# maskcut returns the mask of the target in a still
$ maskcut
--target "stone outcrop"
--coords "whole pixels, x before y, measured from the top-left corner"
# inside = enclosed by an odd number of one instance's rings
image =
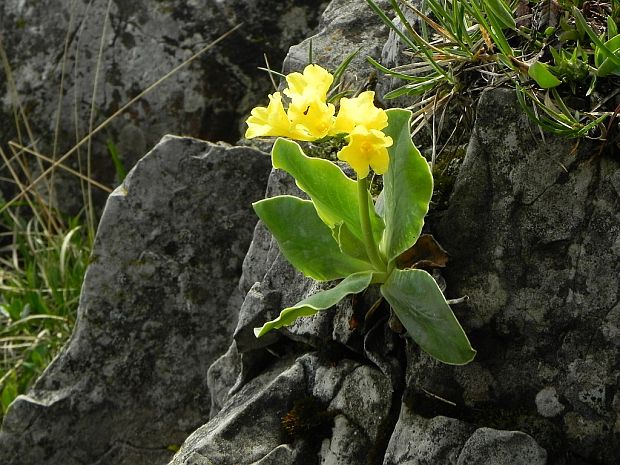
[[[250,148],[238,148],[167,136],[142,160],[110,197],[100,224],[81,296],[76,327],[69,343],[27,395],[18,397],[6,415],[0,435],[0,463],[8,465],[92,465],[150,465],[166,463],[188,434],[208,420],[211,400],[207,382],[209,365],[225,352],[236,323],[241,296],[235,292],[243,261],[256,220],[250,203],[262,198],[270,166],[268,155]]]
[[[522,465],[546,465],[547,452],[539,446],[533,438],[524,433],[516,431],[501,431],[490,428],[476,428],[471,424],[457,419],[440,416],[425,418],[411,412],[407,404],[402,404],[400,416],[394,430],[384,460],[384,465],[401,465],[413,463],[457,465],[474,464],[503,465],[507,464]]]
[[[620,459],[620,394],[619,390],[620,272],[620,217],[617,212],[620,193],[620,165],[616,159],[600,155],[598,146],[547,137],[544,142],[519,108],[512,90],[485,92],[477,108],[477,122],[447,210],[435,227],[436,236],[453,257],[445,275],[451,296],[469,295],[469,305],[458,310],[459,317],[468,329],[479,354],[473,364],[457,368],[440,366],[415,350],[410,352],[409,367],[411,389],[419,393],[421,388],[462,405],[461,415],[492,425],[509,425],[533,435],[548,451],[551,463],[566,455],[570,463],[617,463]]]
[[[189,135],[206,140],[234,142],[239,136],[239,123],[252,107],[262,101],[271,85],[268,74],[257,67],[265,66],[264,53],[274,69],[278,69],[291,43],[299,42],[312,31],[326,2],[322,0],[245,1],[237,0],[195,2],[190,0],[157,1],[137,0],[127,1],[95,0],[90,2],[55,0],[32,2],[6,0],[0,4],[0,38],[7,54],[19,101],[23,107],[34,136],[34,148],[49,156],[63,154],[88,133],[92,113],[95,127],[160,78],[236,25],[243,26],[193,63],[171,76],[136,102],[93,140],[92,176],[107,185],[118,185],[114,180],[115,170],[106,145],[108,139],[114,143],[127,170],[165,134]],[[0,140],[3,144],[16,136],[13,107],[17,103],[2,69],[0,81]],[[62,210],[72,212],[79,210],[72,184],[77,181],[59,169],[55,188]],[[59,135],[57,149],[53,149],[57,118]],[[78,154],[74,153],[65,164],[75,164]],[[105,192],[95,191],[96,198],[105,201]],[[85,158],[87,146],[83,144],[80,154]],[[103,52],[99,61],[100,46]]]
[[[232,463],[273,464],[314,463],[318,460],[324,463],[362,463],[374,452],[373,447],[383,432],[382,428],[390,410],[391,387],[388,379],[376,368],[346,359],[338,362],[323,360],[317,354],[307,354],[297,357],[283,357],[272,366],[244,385],[211,421],[190,436],[171,464],[209,464]]]
[[[313,61],[328,69],[333,70],[337,69],[351,53],[357,52],[347,68],[347,74],[346,83],[348,88],[355,90],[373,90],[376,77],[375,69],[365,60],[368,56],[378,59],[381,54],[388,32],[387,28],[371,10],[365,0],[338,0],[330,3],[321,17],[318,33],[291,47],[284,61],[284,69],[285,73],[302,70],[308,61],[311,46]],[[390,4],[387,0],[380,0],[376,3],[385,8]]]

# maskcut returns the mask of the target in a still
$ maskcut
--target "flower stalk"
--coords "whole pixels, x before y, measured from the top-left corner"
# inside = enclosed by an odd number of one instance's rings
[[[359,214],[366,252],[374,268],[378,271],[386,271],[386,263],[381,258],[372,231],[369,213],[368,192],[368,179],[366,177],[357,180],[358,194]]]

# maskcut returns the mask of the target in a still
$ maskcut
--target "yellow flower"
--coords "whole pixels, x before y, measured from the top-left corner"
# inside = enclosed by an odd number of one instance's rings
[[[387,171],[389,163],[389,156],[387,150],[393,143],[393,139],[379,130],[373,129],[368,129],[363,126],[356,126],[347,137],[349,143],[338,154],[338,158],[348,163],[356,172],[358,179],[362,179],[368,176],[370,166],[378,174],[383,174]]]
[[[291,124],[285,111],[282,102],[280,92],[276,92],[268,96],[270,101],[267,107],[256,107],[251,111],[251,115],[246,122],[248,126],[245,135],[246,138],[250,138],[268,136],[276,136],[293,137],[291,129]]]
[[[342,98],[340,101],[340,109],[335,121],[334,126],[330,132],[331,135],[342,133],[351,133],[356,126],[363,126],[368,129],[380,130],[384,128],[388,125],[388,119],[385,111],[374,106],[374,92],[367,91],[354,98]]]
[[[291,102],[288,111],[288,118],[294,128],[299,140],[313,141],[325,137],[333,126],[335,109],[334,104],[328,104],[323,100],[316,97],[305,98],[297,95]]]
[[[312,99],[317,98],[326,102],[326,97],[333,80],[333,75],[323,68],[314,64],[310,64],[304,68],[303,74],[297,72],[286,75],[286,80],[288,84],[288,88],[283,91],[285,95],[294,100],[299,97],[306,99]]]

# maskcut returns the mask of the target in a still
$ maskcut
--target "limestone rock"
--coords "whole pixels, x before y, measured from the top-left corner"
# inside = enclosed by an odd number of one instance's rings
[[[425,418],[413,413],[404,403],[385,455],[383,465],[432,465],[436,464],[451,465],[546,465],[547,452],[530,436],[518,431],[505,431],[488,428],[476,428],[474,425],[457,419],[440,416]]]
[[[92,102],[94,99],[94,127],[167,73],[234,26],[243,23],[243,27],[186,67],[165,80],[153,91],[140,98],[130,109],[107,126],[105,131],[94,138],[92,164],[94,177],[105,184],[116,185],[114,178],[115,171],[106,147],[107,138],[114,143],[127,170],[165,134],[187,134],[207,140],[233,142],[239,137],[240,121],[255,105],[263,102],[271,84],[268,74],[257,67],[265,66],[264,53],[277,71],[290,44],[302,40],[315,28],[325,0],[294,0],[268,1],[222,0],[120,1],[96,0],[90,2],[55,0],[45,0],[34,3],[17,0],[7,0],[0,3],[0,26],[19,100],[26,109],[38,150],[51,156],[58,111],[60,135],[56,154],[62,154],[88,133]],[[5,79],[0,79],[0,140],[6,141],[15,136],[12,105],[16,103]],[[73,211],[81,206],[74,203],[68,178],[59,170],[57,192],[63,209]],[[75,162],[77,155],[72,155],[66,163]],[[100,45],[104,51],[98,64]],[[105,193],[101,193],[101,204],[105,199]]]
[[[386,420],[390,409],[392,394],[389,380],[375,368],[345,359],[335,363],[325,363],[314,354],[305,354],[298,357],[285,357],[278,360],[257,377],[246,384],[227,402],[216,416],[190,436],[169,465],[236,463],[240,465],[261,464],[287,465],[294,463],[348,464],[363,463],[379,439],[382,422]]]
[[[444,273],[448,286],[449,297],[470,296],[469,303],[453,308],[479,353],[473,364],[457,368],[439,364],[412,346],[408,358],[409,387],[421,394],[423,390],[458,404],[456,409],[435,408],[446,415],[473,420],[479,425],[521,430],[531,435],[549,453],[549,463],[598,463],[612,465],[620,461],[618,383],[620,364],[616,334],[620,281],[619,253],[620,219],[617,207],[620,194],[620,166],[616,159],[597,155],[597,149],[584,141],[577,147],[573,141],[546,136],[544,143],[518,106],[513,90],[497,90],[484,93],[477,109],[477,122],[447,210],[434,224],[435,235],[452,257]]]
[[[500,431],[489,428],[480,428],[467,440],[457,461],[457,465],[546,465],[547,452],[539,446],[534,439],[524,433],[515,431]]]
[[[315,35],[306,39],[299,44],[291,47],[284,61],[284,69],[286,73],[293,71],[300,71],[308,62],[310,43],[312,43],[312,52],[313,62],[333,71],[353,52],[359,51],[347,69],[347,74],[350,88],[355,89],[369,87],[372,91],[374,86],[372,77],[375,69],[366,61],[366,57],[379,58],[388,33],[387,29],[379,18],[370,8],[365,0],[333,0],[325,10],[321,18],[319,26],[319,32]],[[387,8],[390,3],[386,0],[380,0],[376,2],[382,7]]]
[[[211,403],[210,418],[219,412],[227,400],[234,386],[241,371],[241,358],[234,340],[227,352],[216,360],[209,368],[207,375],[207,384],[211,397]]]
[[[109,199],[99,228],[93,252],[93,261],[87,271],[81,297],[76,328],[69,343],[28,394],[17,399],[6,416],[0,436],[0,463],[8,465],[85,465],[98,464],[131,465],[167,463],[172,446],[180,445],[189,433],[208,420],[211,399],[206,384],[209,365],[227,349],[237,319],[238,305],[234,294],[256,219],[250,203],[262,198],[270,168],[269,156],[249,148],[231,148],[186,138],[166,137],[141,161]],[[220,391],[214,393],[214,403],[223,396]]]
[[[446,465],[456,465],[462,448],[474,430],[474,426],[453,418],[439,416],[427,419],[413,413],[404,403],[401,409],[400,415],[384,457],[383,465],[404,465],[408,464],[425,465],[441,464]]]

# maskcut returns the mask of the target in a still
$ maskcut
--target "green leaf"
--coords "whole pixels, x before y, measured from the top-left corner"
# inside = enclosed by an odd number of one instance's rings
[[[337,241],[341,251],[348,256],[371,263],[368,257],[365,244],[354,236],[349,230],[345,224],[341,223],[332,230],[332,234],[335,240]]]
[[[608,40],[610,40],[616,36],[618,35],[618,27],[615,21],[612,16],[607,16],[607,34]]]
[[[1,406],[3,413],[7,411],[10,405],[18,395],[17,383],[15,379],[14,372],[12,377],[11,376],[5,384],[0,397]]]
[[[572,7],[572,13],[578,27],[585,31],[595,45],[597,50],[596,50],[595,54],[600,53],[605,59],[609,59],[616,67],[620,66],[620,56],[616,56],[614,52],[607,47],[587,23],[585,19],[577,7]],[[615,40],[612,38],[609,42]]]
[[[282,310],[279,317],[266,323],[260,328],[255,328],[254,330],[256,337],[260,337],[272,330],[291,325],[297,318],[305,316],[311,316],[320,311],[330,308],[339,302],[347,295],[361,292],[369,286],[372,279],[373,272],[368,271],[350,275],[336,286],[330,289],[319,292],[301,301],[295,305]]]
[[[605,77],[611,75],[611,74],[620,75],[620,66],[611,59],[611,57],[607,56],[603,50],[600,47],[595,50],[595,64],[597,67],[597,75],[600,77]],[[620,50],[620,35],[617,35],[606,42],[605,43],[606,48],[616,56],[620,56],[619,52]]]
[[[294,177],[299,188],[309,195],[314,203],[317,212],[322,221],[331,228],[343,222],[355,237],[363,241],[363,237],[358,208],[357,186],[356,182],[348,178],[337,165],[327,160],[309,157],[305,155],[297,143],[280,138],[276,142],[272,151],[272,163],[275,168],[283,169]],[[369,193],[369,207],[371,224],[375,240],[379,241],[384,228],[382,219],[378,216],[372,207],[372,200]]]
[[[384,95],[384,99],[392,99],[397,98],[403,95],[420,95],[428,92],[435,87],[450,81],[444,75],[440,75],[432,74],[434,75],[425,76],[425,80],[412,84],[408,84],[389,92]]]
[[[516,29],[516,23],[512,13],[509,7],[501,0],[486,0],[485,4],[488,12],[495,20],[498,23],[497,26],[507,29]]]
[[[329,101],[333,100],[333,91],[338,88],[344,76],[344,74],[347,69],[352,61],[357,55],[360,51],[361,47],[356,50],[352,52],[348,55],[345,58],[335,71],[334,70],[332,84],[330,90],[330,97]]]
[[[307,276],[319,281],[339,279],[354,273],[368,270],[372,268],[369,263],[356,259],[342,253],[330,230],[319,218],[311,201],[304,200],[291,196],[279,196],[259,201],[253,204],[254,209],[259,217],[267,226],[277,241],[284,256],[293,266]]]
[[[116,145],[111,139],[107,139],[106,143],[108,150],[108,152],[112,160],[117,176],[121,182],[126,178],[127,172],[125,168]]]
[[[528,74],[541,88],[546,89],[552,88],[557,86],[563,83],[554,75],[553,75],[546,65],[542,63],[537,61],[530,65],[528,70]]]
[[[392,76],[402,79],[402,80],[416,82],[416,83],[425,82],[429,79],[428,76],[418,76],[410,75],[398,72],[385,67],[371,57],[366,57],[366,60],[373,66],[383,73]]]
[[[384,199],[384,219],[386,226],[379,246],[382,253],[391,261],[408,249],[415,243],[421,232],[425,216],[428,210],[433,188],[433,178],[427,162],[411,141],[410,128],[411,111],[399,109],[387,110],[388,118],[388,127],[383,131],[393,139],[393,144],[388,150],[390,158],[388,171],[383,176],[384,187],[383,191]]]
[[[482,5],[478,5],[478,1],[461,2],[466,10],[479,24],[479,26],[485,29],[491,38],[493,43],[498,47],[502,54],[507,57],[514,56],[514,53],[502,31],[501,26],[498,22],[496,17],[492,15],[486,15],[481,9]]]
[[[423,350],[443,363],[455,365],[463,365],[473,360],[476,352],[471,346],[465,333],[457,320],[432,276],[422,270],[409,269],[405,270],[394,270],[386,282],[381,287],[381,292],[406,329],[408,333]]]

